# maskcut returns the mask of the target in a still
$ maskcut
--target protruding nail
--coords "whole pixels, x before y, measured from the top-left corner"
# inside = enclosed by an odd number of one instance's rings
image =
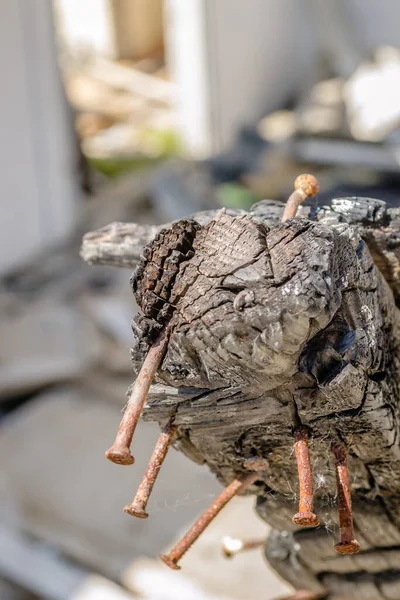
[[[236,495],[244,491],[260,477],[260,473],[252,473],[236,479],[229,484],[207,509],[203,513],[187,533],[175,546],[167,555],[160,555],[161,560],[168,566],[173,569],[180,569],[178,563],[181,558],[198,538],[201,534],[227,503]]]
[[[257,549],[264,546],[266,540],[262,539],[242,540],[237,538],[233,538],[229,536],[225,536],[222,541],[221,546],[223,554],[227,558],[231,558],[236,555],[244,551],[250,550]]]
[[[147,518],[148,514],[145,510],[156,479],[177,429],[173,424],[172,418],[164,428],[160,435],[139,488],[132,503],[125,506],[123,512],[139,518]]]
[[[301,174],[295,179],[294,184],[295,191],[290,196],[285,206],[282,221],[283,223],[290,218],[294,218],[296,216],[298,207],[307,197],[315,196],[319,191],[320,187],[317,179],[312,174]]]
[[[294,594],[280,599],[283,600],[323,600],[327,599],[329,595],[328,591],[319,592],[315,592],[304,590],[297,590]]]
[[[319,525],[319,520],[313,511],[314,500],[313,495],[313,489],[312,472],[308,444],[308,434],[306,428],[300,427],[295,432],[295,451],[298,469],[299,483],[299,512],[295,514],[292,520],[294,524],[306,527],[315,527]]]
[[[338,505],[340,533],[340,541],[333,547],[338,553],[347,554],[359,553],[360,545],[354,537],[354,531],[351,500],[351,490],[349,480],[347,462],[347,453],[344,444],[334,444],[332,448],[335,458],[335,468],[337,485]]]
[[[142,411],[151,384],[164,355],[168,341],[170,329],[170,324],[167,324],[161,331],[158,337],[149,350],[138,376],[135,382],[133,390],[129,399],[115,440],[113,446],[106,451],[105,455],[107,459],[117,464],[126,465],[134,464],[134,458],[130,451],[130,447],[134,433]]]

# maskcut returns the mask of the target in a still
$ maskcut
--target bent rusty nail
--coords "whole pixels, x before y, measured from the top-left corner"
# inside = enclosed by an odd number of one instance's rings
[[[145,511],[151,493],[161,467],[167,454],[169,448],[172,442],[177,429],[173,424],[173,419],[170,419],[160,435],[151,457],[147,468],[134,499],[132,503],[125,506],[123,510],[126,513],[139,518],[147,518],[149,514]]]
[[[290,196],[286,203],[282,218],[282,222],[295,217],[297,213],[298,206],[308,197],[315,196],[319,191],[320,187],[317,179],[312,174],[301,174],[295,179],[294,184],[295,191]]]
[[[171,324],[169,323],[163,328],[155,341],[150,348],[147,354],[134,385],[134,387],[129,399],[123,416],[113,446],[106,451],[105,455],[107,459],[116,464],[129,465],[134,463],[134,458],[130,451],[130,447],[134,433],[147,397],[148,391],[164,355],[168,341]]]

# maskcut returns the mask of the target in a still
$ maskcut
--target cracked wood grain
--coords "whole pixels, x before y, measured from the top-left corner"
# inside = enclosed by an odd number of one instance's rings
[[[299,217],[280,224],[280,206],[270,201],[259,203],[249,213],[229,214],[222,212],[200,216],[186,244],[179,235],[188,225],[169,226],[146,250],[133,280],[136,298],[142,310],[134,322],[136,342],[132,351],[132,362],[136,371],[166,316],[173,323],[167,351],[144,410],[144,418],[162,423],[173,415],[177,429],[174,446],[198,463],[205,463],[224,485],[245,473],[244,461],[259,456],[268,460],[270,470],[248,491],[257,497],[256,510],[274,529],[266,545],[266,556],[275,569],[297,588],[321,592],[328,587],[334,600],[358,598],[400,598],[400,565],[396,567],[400,549],[400,473],[399,424],[400,314],[394,301],[399,297],[397,213],[378,200],[338,198],[312,218]],[[363,550],[357,556],[336,556],[332,547],[338,539],[335,476],[330,447],[336,441],[347,444],[356,536]],[[315,510],[323,526],[316,530],[301,530],[290,521],[297,504],[297,469],[293,454],[293,430],[299,423],[308,428],[315,486]],[[118,257],[114,264],[132,264],[141,242],[132,240],[127,261]],[[126,252],[120,239],[110,255]],[[240,293],[247,302],[234,302]]]

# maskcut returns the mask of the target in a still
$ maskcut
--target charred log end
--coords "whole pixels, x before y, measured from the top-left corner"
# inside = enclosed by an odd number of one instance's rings
[[[193,245],[196,234],[201,226],[192,219],[185,219],[174,223],[169,227],[161,230],[150,244],[145,247],[139,263],[130,280],[135,299],[140,309],[139,313],[132,323],[132,330],[138,342],[132,351],[132,361],[136,368],[163,325],[171,319],[174,311],[174,303],[172,297],[173,286],[181,264],[193,256]]]
[[[144,248],[143,255],[135,272],[131,278],[131,286],[136,300],[143,313],[147,318],[155,320],[161,324],[171,316],[173,308],[168,305],[176,276],[179,270],[180,264],[193,256],[193,245],[195,237],[201,225],[190,219],[175,222],[168,228],[161,230],[150,244]]]

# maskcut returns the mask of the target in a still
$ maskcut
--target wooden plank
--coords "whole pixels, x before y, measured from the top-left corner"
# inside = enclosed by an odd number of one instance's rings
[[[217,0],[166,0],[166,34],[167,56],[172,78],[178,85],[178,107],[181,131],[187,150],[195,157],[202,158],[224,150],[232,144],[239,129],[245,124],[254,123],[268,112],[282,106],[292,94],[297,92],[308,83],[315,47],[313,30],[304,17],[304,8],[300,0]]]

